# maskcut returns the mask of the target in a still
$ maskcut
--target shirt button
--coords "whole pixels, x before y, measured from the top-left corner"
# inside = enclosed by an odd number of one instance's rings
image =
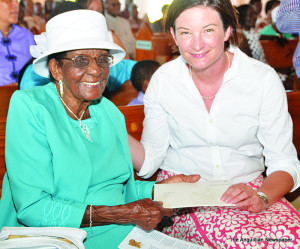
[[[219,168],[220,166],[221,165],[217,164],[216,167]]]
[[[212,124],[213,121],[210,119],[209,122],[210,123]]]
[[[213,146],[215,144],[211,142],[209,144]]]

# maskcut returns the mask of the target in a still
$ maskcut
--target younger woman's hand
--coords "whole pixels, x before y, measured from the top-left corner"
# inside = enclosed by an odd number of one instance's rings
[[[263,200],[258,196],[256,191],[249,186],[243,183],[239,183],[231,186],[227,189],[223,195],[222,194],[221,200],[227,203],[235,204],[236,207],[242,210],[247,210],[256,213],[258,213],[265,209],[265,204]]]

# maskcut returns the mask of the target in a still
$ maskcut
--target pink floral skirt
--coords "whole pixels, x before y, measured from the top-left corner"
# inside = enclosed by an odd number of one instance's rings
[[[231,207],[201,207],[176,209],[173,219],[173,226],[162,229],[165,234],[211,248],[247,248],[251,249],[264,248],[300,248],[300,216],[296,209],[283,197],[281,200],[274,204],[262,213],[257,214]],[[258,178],[247,184],[256,189],[260,187],[264,179],[261,174]],[[168,172],[162,170],[157,177],[158,181],[165,179],[176,174]]]

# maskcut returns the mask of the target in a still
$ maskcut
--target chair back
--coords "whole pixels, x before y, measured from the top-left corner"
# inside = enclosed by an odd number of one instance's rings
[[[148,59],[155,60],[162,64],[168,61],[172,56],[172,50],[171,46],[173,42],[171,35],[167,33],[163,32],[155,32],[153,33],[148,23],[144,22],[139,30],[136,35],[136,43],[135,60],[138,61]]]
[[[11,96],[12,95],[14,91],[18,89],[18,85],[16,84],[8,84],[10,85],[0,86],[0,117],[6,117],[7,115],[9,104]]]
[[[299,39],[290,39],[284,46],[280,46],[278,42],[274,40],[260,40],[260,42],[263,48],[265,55],[265,57],[269,65],[274,68],[280,68],[293,67],[293,55],[298,43]]]
[[[293,56],[299,40],[300,39],[296,38],[294,39],[290,39],[284,46],[280,46],[278,42],[274,40],[260,40],[260,42],[263,48],[266,60],[270,66],[274,68],[275,69],[286,69],[293,68]],[[299,89],[297,76],[295,72],[295,75],[293,85],[293,90],[297,90]]]
[[[5,162],[5,139],[6,121],[6,117],[0,117],[0,196],[1,198],[2,188],[2,183],[4,175],[6,171]]]
[[[117,106],[125,106],[129,104],[131,100],[132,100],[138,96],[138,92],[134,86],[132,85],[131,80],[127,80],[129,81],[124,82],[119,88],[113,91],[106,93],[106,97]]]
[[[288,108],[288,110],[290,114],[293,121],[293,142],[296,148],[298,155],[300,155],[300,91],[290,91],[292,92],[287,92]]]
[[[126,124],[127,132],[135,138],[135,139],[140,140],[141,138],[143,128],[144,112],[144,105],[135,105],[131,106],[118,106],[119,109],[123,114],[124,115]]]

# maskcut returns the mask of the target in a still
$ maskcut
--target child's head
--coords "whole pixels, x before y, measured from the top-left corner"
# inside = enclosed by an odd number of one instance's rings
[[[139,91],[145,92],[147,88],[152,75],[157,69],[160,65],[157,61],[153,60],[144,60],[137,62],[134,66],[131,73],[131,81],[133,86]]]

